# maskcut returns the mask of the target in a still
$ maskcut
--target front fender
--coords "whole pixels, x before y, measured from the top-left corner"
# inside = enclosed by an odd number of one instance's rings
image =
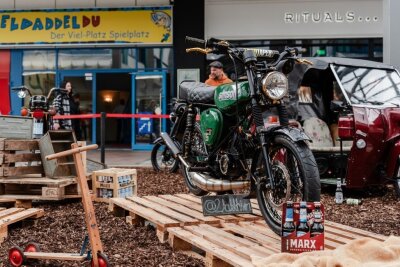
[[[278,134],[282,134],[288,136],[291,140],[295,142],[302,141],[312,141],[309,136],[308,136],[301,130],[297,128],[291,127],[286,127],[278,126],[276,127],[270,127],[261,131],[268,135],[266,136],[274,136]]]
[[[154,140],[152,144],[154,144],[154,145],[160,142],[164,142],[162,138],[160,137],[158,137],[158,138]]]

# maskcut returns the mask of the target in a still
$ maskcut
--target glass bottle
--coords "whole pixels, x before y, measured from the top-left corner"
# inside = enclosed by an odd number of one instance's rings
[[[314,214],[314,222],[310,230],[310,236],[313,237],[314,237],[324,232],[324,227],[322,223],[322,217],[321,206],[320,202],[314,202],[314,209],[315,207]]]
[[[342,204],[343,202],[343,191],[341,185],[341,178],[337,178],[337,186],[335,194],[335,203],[338,204]]]
[[[309,227],[307,223],[307,203],[305,202],[300,202],[300,214],[299,223],[296,229],[297,233],[297,237],[300,237],[308,233],[309,231]]]
[[[284,236],[284,237],[289,235],[296,230],[295,227],[295,225],[293,221],[293,203],[292,201],[288,201],[287,203],[286,212],[285,221],[282,227],[282,236]]]

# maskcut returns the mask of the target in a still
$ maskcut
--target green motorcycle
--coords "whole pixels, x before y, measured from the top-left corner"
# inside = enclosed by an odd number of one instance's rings
[[[176,159],[180,161],[180,167],[189,190],[194,194],[200,196],[213,192],[220,194],[230,194],[240,192],[247,192],[247,197],[256,196],[262,214],[266,222],[275,233],[280,234],[282,208],[282,204],[289,200],[294,201],[320,201],[320,181],[316,161],[306,142],[311,140],[303,131],[289,125],[289,120],[283,99],[288,93],[288,81],[286,77],[296,63],[306,63],[298,57],[298,48],[288,48],[282,53],[273,50],[236,48],[227,42],[213,38],[206,41],[186,36],[186,41],[197,46],[186,50],[189,52],[226,54],[233,60],[235,67],[237,63],[244,64],[247,79],[215,87],[196,82],[184,82],[180,84],[179,102],[185,103],[185,109],[180,112],[176,119],[177,133],[173,139],[166,133],[161,133],[161,137]],[[262,113],[275,107],[279,115],[279,124],[265,127]]]

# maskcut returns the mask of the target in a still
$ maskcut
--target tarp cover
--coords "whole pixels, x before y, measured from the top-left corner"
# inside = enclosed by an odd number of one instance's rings
[[[331,267],[335,267],[339,266],[344,267],[376,267],[380,266],[391,267],[400,266],[400,237],[394,236],[389,236],[384,242],[369,238],[362,238],[353,240],[350,242],[333,250],[317,251],[298,254],[281,253],[272,255],[266,258],[261,258],[256,256],[252,256],[252,263],[258,267]]]

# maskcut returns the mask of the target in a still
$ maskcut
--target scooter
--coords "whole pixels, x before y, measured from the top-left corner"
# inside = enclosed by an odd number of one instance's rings
[[[53,93],[68,92],[65,89],[56,87],[52,88],[49,92],[47,96],[43,95],[32,95],[30,89],[23,85],[21,86],[12,88],[13,91],[17,91],[18,98],[24,99],[28,94],[30,98],[29,103],[29,108],[27,109],[25,108],[21,109],[21,115],[26,116],[28,115],[33,117],[33,138],[41,138],[46,132],[52,128],[52,116],[56,114],[54,108],[49,106],[48,100],[49,100]]]

